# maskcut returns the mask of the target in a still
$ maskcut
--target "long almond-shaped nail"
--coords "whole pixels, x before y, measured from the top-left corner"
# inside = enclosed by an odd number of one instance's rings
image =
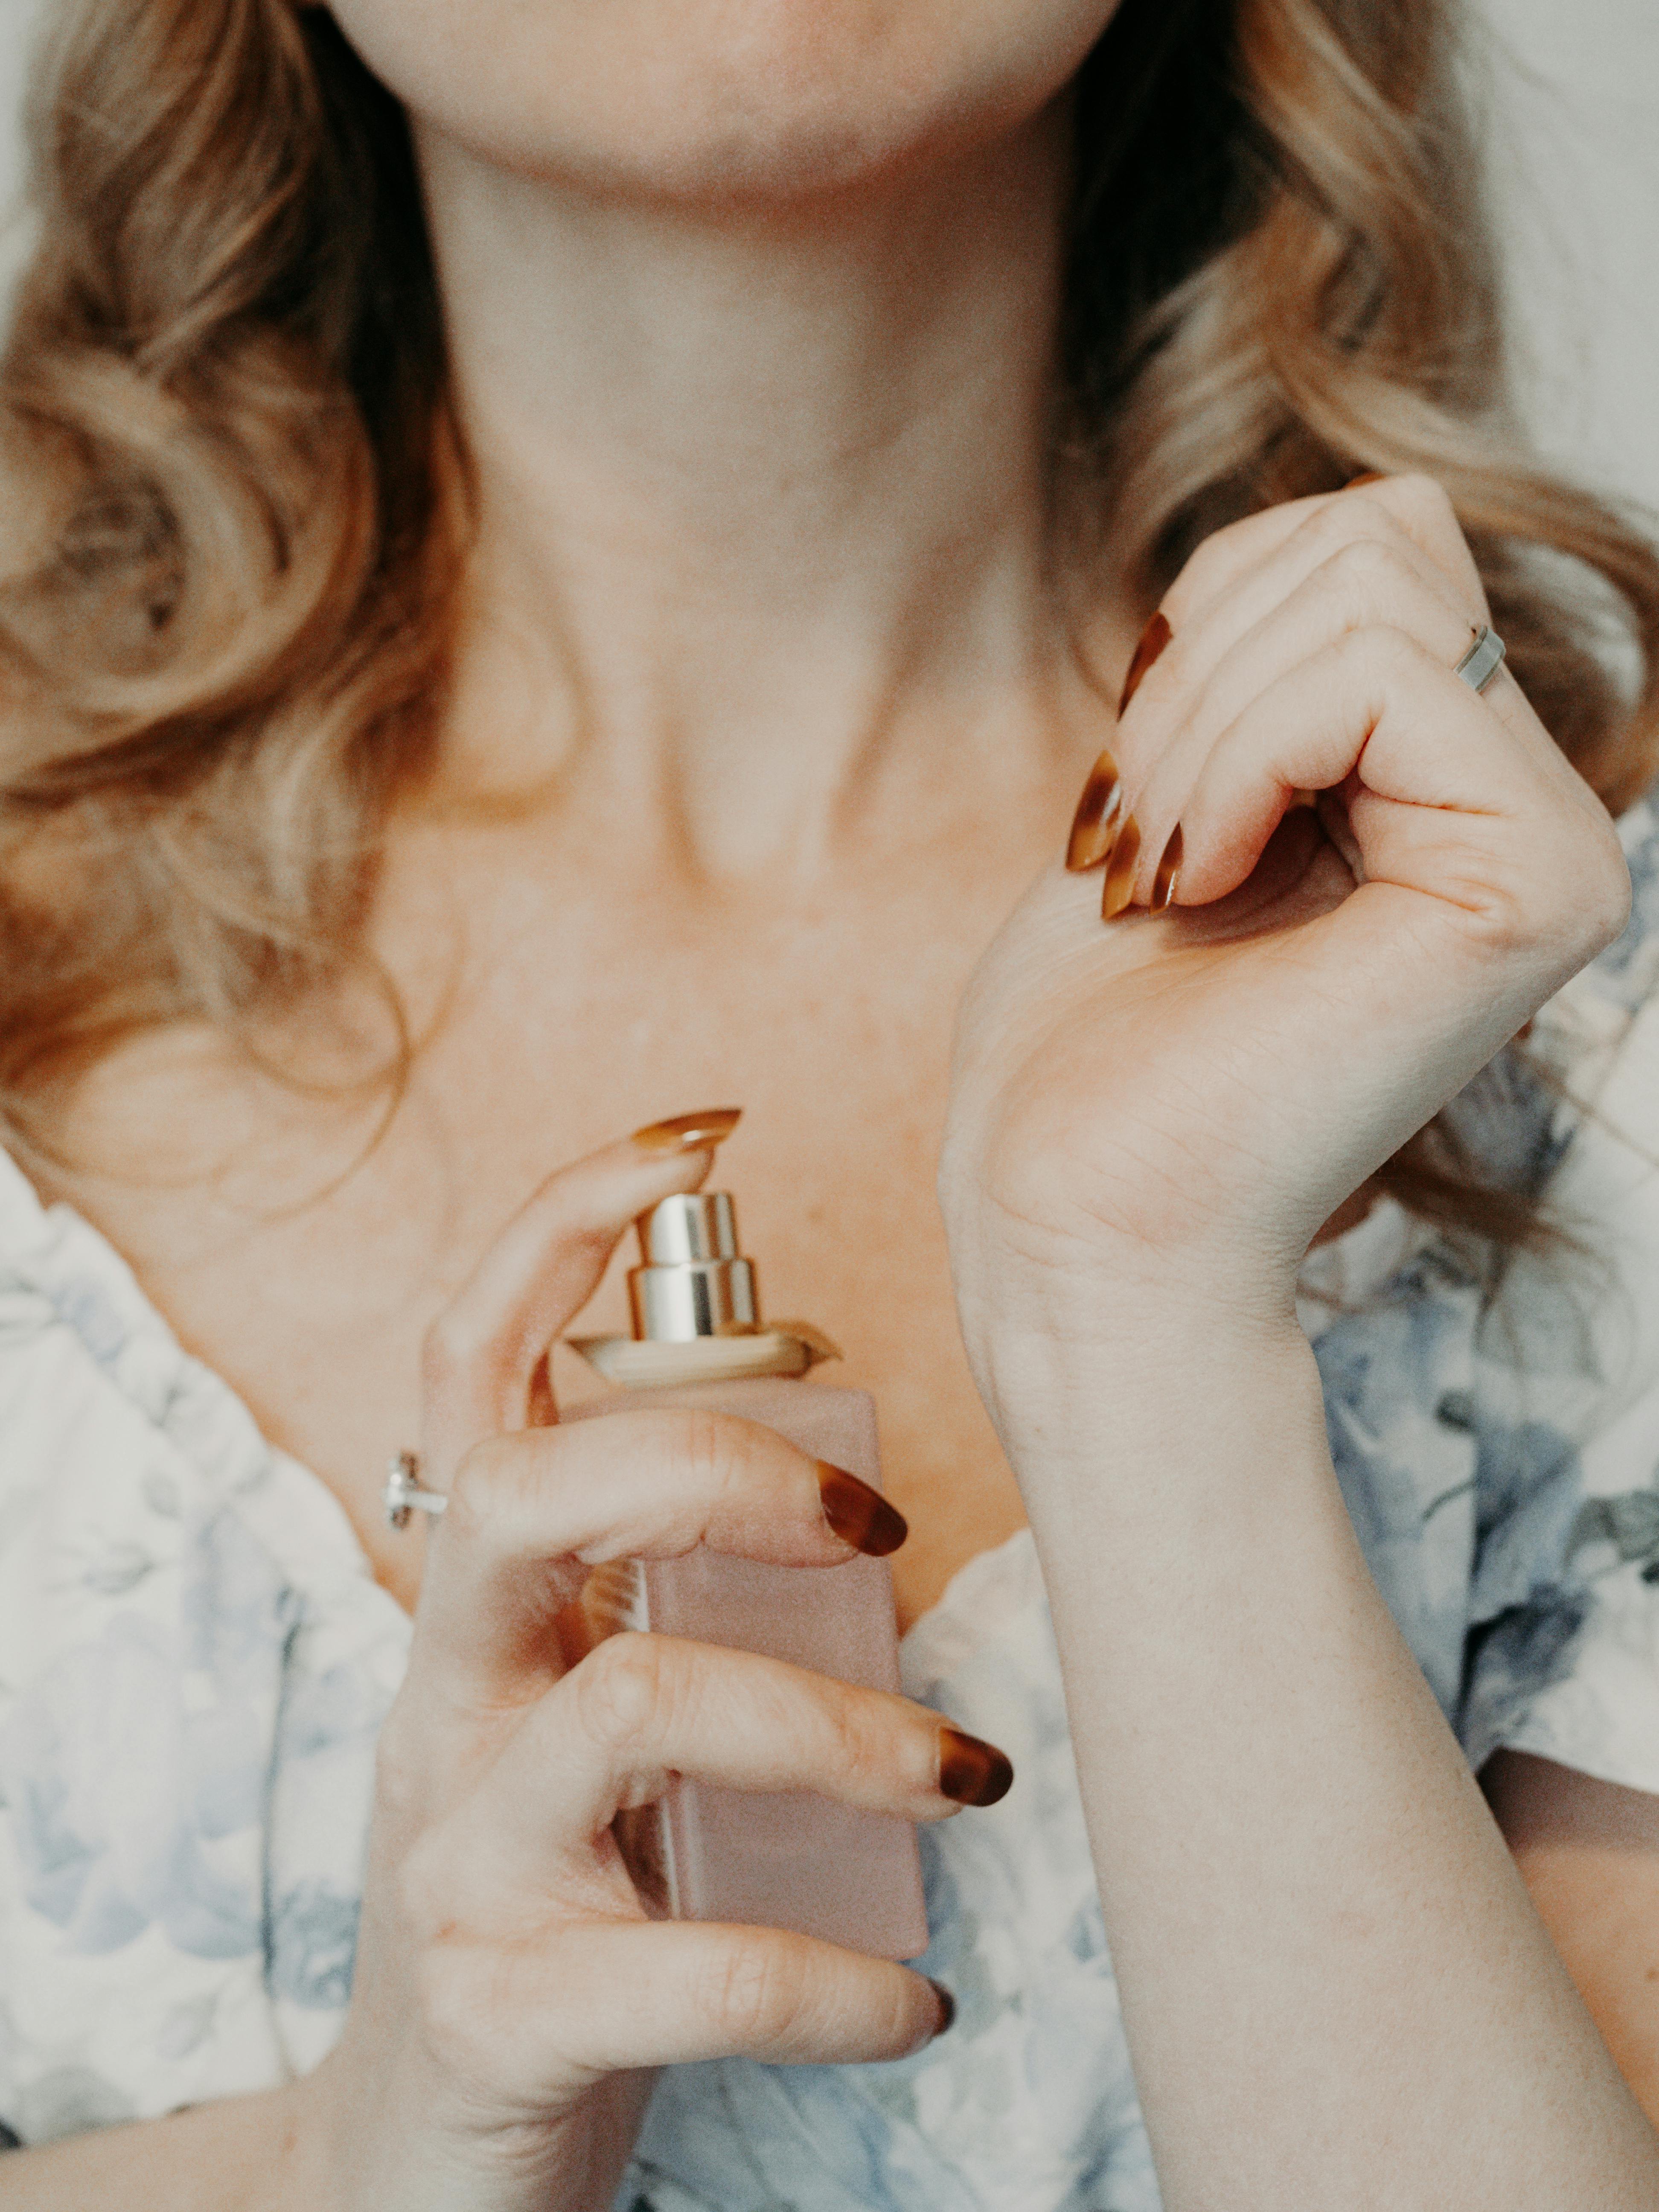
[[[939,1792],[957,1803],[975,1807],[990,1806],[1006,1796],[1014,1779],[1014,1769],[1005,1753],[991,1744],[947,1724],[939,1729]]]
[[[821,1460],[816,1463],[823,1515],[833,1533],[863,1553],[879,1558],[893,1553],[905,1541],[908,1532],[905,1519],[878,1491],[848,1471]]]
[[[1145,678],[1171,641],[1173,632],[1167,619],[1160,611],[1152,617],[1137,645],[1127,674],[1118,708],[1120,719],[1126,710]]]
[[[1172,902],[1183,854],[1183,838],[1181,826],[1178,823],[1172,831],[1158,863],[1150,901],[1150,910],[1155,913],[1164,911]]]
[[[1124,820],[1106,874],[1103,894],[1102,919],[1107,922],[1117,917],[1129,905],[1136,881],[1142,834],[1133,813]]]
[[[1108,859],[1117,835],[1117,820],[1122,803],[1122,781],[1117,764],[1109,750],[1103,750],[1091,772],[1077,808],[1069,836],[1066,861],[1067,871],[1081,872],[1092,869]]]
[[[680,1115],[649,1124],[633,1132],[631,1142],[647,1152],[669,1154],[714,1148],[728,1138],[740,1118],[742,1109],[724,1108]]]

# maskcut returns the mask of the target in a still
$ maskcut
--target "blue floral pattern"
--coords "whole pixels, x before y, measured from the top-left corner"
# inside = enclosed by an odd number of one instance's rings
[[[374,1582],[343,1513],[319,1481],[268,1446],[228,1388],[180,1351],[117,1255],[70,1210],[43,1210],[21,1175],[0,1158],[0,2149],[284,2081],[318,2062],[337,2035],[349,1993],[376,1735],[406,1662],[410,1622]],[[1659,1789],[1659,834],[1645,805],[1620,824],[1637,891],[1632,927],[1455,1105],[1462,1134],[1499,1183],[1545,1196],[1577,1238],[1557,1261],[1491,1265],[1384,1205],[1308,1264],[1302,1314],[1321,1371],[1335,1472],[1373,1575],[1474,1766],[1505,1744],[1640,1789]],[[672,2070],[659,2086],[616,2212],[1158,2212],[1158,2187],[1137,2100],[1085,1838],[1052,1632],[1033,1543],[1024,1533],[969,1565],[903,1647],[908,1690],[1012,1752],[1018,1780],[996,1815],[923,1832],[932,1945],[922,1965],[955,1993],[958,2024],[938,2046],[889,2067],[769,2069],[737,2062]]]

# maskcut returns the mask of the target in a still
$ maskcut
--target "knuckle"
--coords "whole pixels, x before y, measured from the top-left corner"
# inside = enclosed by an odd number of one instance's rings
[[[1483,866],[1470,872],[1462,886],[1463,928],[1486,963],[1500,970],[1532,954],[1551,933],[1548,917],[1540,915],[1534,886],[1522,874],[1495,866],[1488,858]]]
[[[449,1503],[445,1516],[445,1532],[452,1540],[459,1536],[474,1536],[498,1512],[502,1498],[501,1455],[495,1439],[488,1439],[471,1445],[458,1464],[449,1491]]]
[[[752,1455],[747,1431],[730,1417],[707,1410],[691,1409],[682,1413],[677,1446],[682,1479],[690,1481],[699,1497],[714,1501],[740,1485],[748,1471]]]
[[[873,1782],[891,1777],[899,1762],[901,1723],[869,1693],[861,1695],[825,1678],[829,1686],[820,1692],[830,1739],[831,1754],[844,1778],[856,1782]]]
[[[1427,663],[1425,653],[1407,634],[1384,622],[1368,622],[1351,630],[1339,641],[1335,650],[1354,676],[1363,682],[1393,685],[1417,675]]]
[[[1414,580],[1408,564],[1398,550],[1376,537],[1363,536],[1347,539],[1330,557],[1324,568],[1328,582],[1340,593],[1363,605],[1397,596],[1402,587],[1409,587]]]
[[[1297,527],[1297,538],[1304,546],[1322,551],[1327,561],[1346,548],[1361,531],[1375,531],[1381,524],[1375,507],[1369,507],[1363,494],[1349,499],[1335,499],[1307,515]]]
[[[774,2044],[787,2034],[804,2010],[808,1972],[805,1945],[774,1929],[733,1935],[718,1972],[709,1975],[703,1996],[710,2022],[720,2038],[739,2050],[755,2045]]]
[[[1408,471],[1389,480],[1396,493],[1416,514],[1456,530],[1459,526],[1455,506],[1443,483],[1424,471]]]
[[[483,1439],[470,1447],[460,1461],[451,1485],[444,1525],[447,1535],[476,1537],[487,1525],[501,1531],[507,1523],[528,1521],[545,1484],[544,1456],[557,1430],[538,1430]],[[529,1529],[520,1531],[528,1541]]]
[[[578,1723],[592,1741],[614,1752],[624,1753],[670,1734],[686,1699],[688,1669],[672,1640],[643,1632],[629,1632],[609,1638],[580,1662],[570,1678]]]
[[[1243,525],[1234,522],[1214,532],[1193,550],[1161,605],[1178,637],[1184,616],[1214,595],[1234,570],[1239,558],[1238,535]]]
[[[428,1326],[421,1346],[421,1372],[423,1383],[428,1390],[443,1389],[465,1372],[487,1347],[488,1341],[464,1304],[457,1304],[445,1309]]]

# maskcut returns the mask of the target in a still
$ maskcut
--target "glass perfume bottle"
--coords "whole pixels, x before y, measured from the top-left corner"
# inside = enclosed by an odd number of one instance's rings
[[[671,1197],[638,1221],[642,1263],[629,1277],[634,1336],[575,1340],[576,1348],[621,1389],[612,1398],[571,1409],[567,1418],[590,1418],[636,1406],[710,1408],[765,1424],[802,1450],[880,1487],[875,1410],[867,1393],[803,1380],[810,1367],[835,1349],[806,1323],[761,1324],[753,1267],[738,1249],[733,1203],[726,1192]],[[620,1816],[617,1833],[642,1900],[660,1917],[785,1927],[882,1957],[916,1957],[928,1943],[915,1828],[904,1820],[846,1807],[806,1791],[763,1794],[723,1790],[680,1778],[656,1804]],[[592,1577],[582,1605],[590,1637],[638,1629],[763,1654],[865,1687],[899,1689],[897,1639],[890,1574],[884,1560],[860,1554],[829,1568],[781,1567],[701,1551],[672,1561],[623,1561]]]

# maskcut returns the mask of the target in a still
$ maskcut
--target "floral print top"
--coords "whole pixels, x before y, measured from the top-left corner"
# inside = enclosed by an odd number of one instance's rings
[[[410,1622],[373,1578],[343,1512],[316,1478],[268,1445],[228,1386],[182,1352],[113,1250],[72,1211],[42,1208],[21,1174],[0,1158],[0,2123],[24,2143],[280,2082],[318,2062],[337,2033],[349,1994],[375,1734],[405,1665]],[[1547,1192],[1576,1240],[1549,1261],[1516,1261],[1499,1278],[1387,1202],[1308,1263],[1302,1315],[1322,1371],[1334,1465],[1372,1571],[1474,1767],[1506,1744],[1625,1785],[1659,1790],[1659,830],[1646,805],[1621,823],[1638,899],[1632,926],[1456,1103],[1465,1136],[1507,1187]],[[1001,1808],[923,1832],[933,1942],[923,1965],[957,1997],[954,2032],[906,2062],[866,2068],[769,2069],[739,2061],[671,2070],[659,2087],[617,2212],[1157,2212],[1158,2191],[1139,2111],[1085,1835],[1052,1635],[1032,1540],[1024,1534],[969,1564],[903,1646],[908,1690],[1011,1751],[1018,1780]]]

